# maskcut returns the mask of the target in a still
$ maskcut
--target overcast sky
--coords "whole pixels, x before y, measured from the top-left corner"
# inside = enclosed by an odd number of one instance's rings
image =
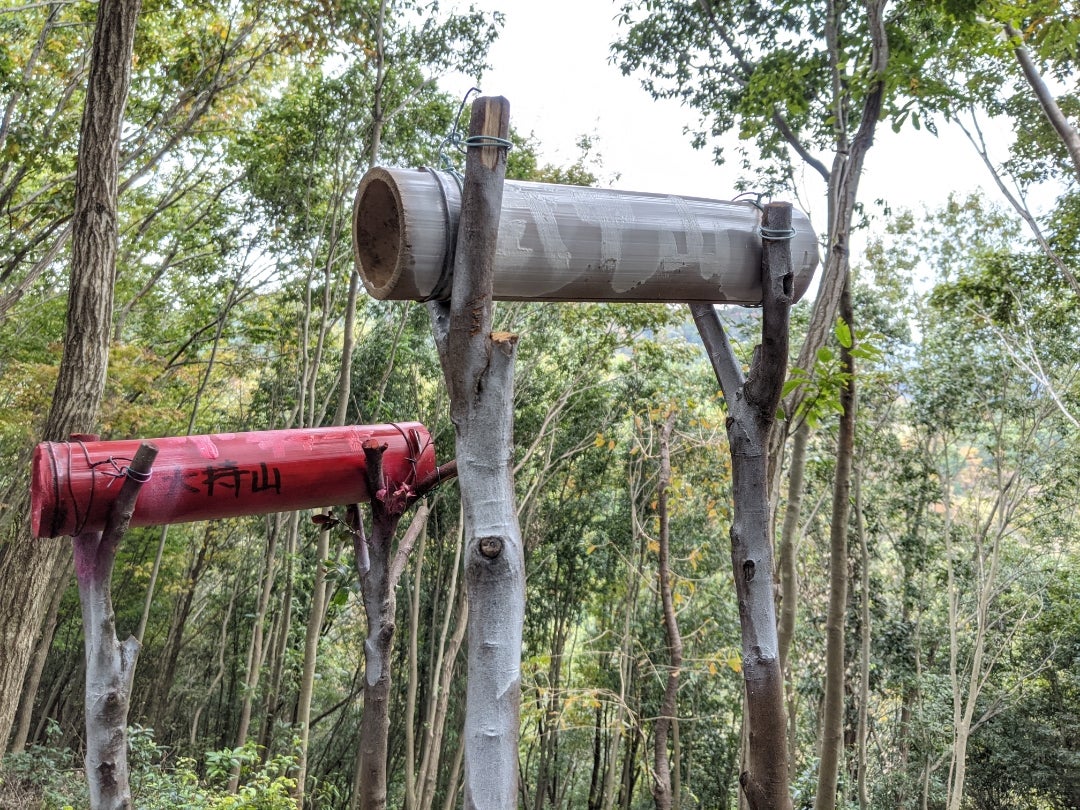
[[[567,163],[576,157],[575,141],[582,134],[596,135],[603,160],[601,175],[606,184],[623,189],[726,199],[734,195],[738,165],[715,167],[709,150],[694,151],[682,129],[697,122],[695,113],[674,103],[654,102],[633,77],[625,77],[609,61],[609,45],[620,34],[615,18],[619,5],[611,0],[475,0],[479,7],[504,11],[505,29],[489,55],[492,68],[480,83],[484,94],[506,96],[511,103],[511,121],[518,131],[535,133],[548,162]],[[868,206],[880,198],[894,208],[934,208],[944,202],[950,191],[967,192],[992,183],[984,166],[959,130],[945,129],[938,138],[908,128],[897,136],[884,124],[867,160],[860,197]],[[798,205],[809,213],[819,230],[825,226],[824,185],[813,173],[805,172]],[[471,84],[462,76],[444,83],[446,91],[464,93]],[[996,138],[1003,159],[1008,135],[1001,131]]]

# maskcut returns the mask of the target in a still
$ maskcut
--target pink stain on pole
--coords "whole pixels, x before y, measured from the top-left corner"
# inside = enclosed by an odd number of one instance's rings
[[[158,525],[346,504],[371,500],[366,486],[363,441],[373,439],[388,446],[382,458],[387,482],[411,484],[434,472],[436,464],[433,444],[428,430],[417,422],[395,424],[250,432],[152,439],[159,450],[150,479],[142,486],[131,522],[132,526]],[[142,440],[82,441],[39,443],[33,455],[31,490],[31,522],[33,537],[56,537],[103,529],[110,505],[119,491],[126,468]]]

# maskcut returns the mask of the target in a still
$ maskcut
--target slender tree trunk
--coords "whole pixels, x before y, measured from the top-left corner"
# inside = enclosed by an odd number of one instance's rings
[[[436,788],[444,724],[449,702],[450,676],[454,669],[457,655],[463,642],[467,619],[467,599],[463,589],[458,586],[463,548],[463,526],[460,518],[454,533],[456,538],[454,555],[442,618],[442,624],[437,645],[430,645],[428,668],[429,678],[427,686],[428,700],[423,712],[422,725],[424,732],[421,743],[422,751],[417,779],[417,804],[421,810],[430,810]],[[451,620],[456,615],[457,621],[453,638],[448,647]],[[431,615],[432,626],[438,614],[433,611]],[[437,593],[441,590],[437,586],[433,591]],[[441,571],[437,582],[442,579]]]
[[[429,507],[423,503],[395,550],[393,543],[399,521],[405,510],[437,484],[454,474],[453,462],[438,468],[430,478],[420,481],[390,481],[384,477],[382,457],[387,445],[369,439],[363,443],[368,487],[371,494],[372,526],[370,543],[365,535],[358,505],[349,507],[348,524],[353,536],[355,558],[362,591],[368,632],[364,647],[364,706],[361,722],[357,775],[359,810],[385,810],[387,799],[387,779],[389,718],[392,678],[391,665],[396,615],[396,590],[410,553],[428,517]]]
[[[83,618],[86,664],[85,701],[86,740],[85,770],[89,788],[91,810],[128,810],[132,807],[127,754],[127,724],[130,693],[140,646],[133,636],[121,644],[116,637],[111,591],[112,570],[117,549],[130,521],[142,482],[148,479],[158,448],[145,442],[138,450],[126,471],[123,484],[112,507],[104,531],[82,533],[73,538],[75,566]]]
[[[654,731],[653,797],[657,810],[670,810],[675,805],[668,749],[668,735],[677,716],[677,695],[683,652],[683,644],[675,612],[670,564],[670,524],[667,504],[671,473],[671,434],[674,426],[675,412],[671,411],[661,429],[660,438],[660,472],[657,487],[657,511],[659,519],[659,556],[657,573],[663,613],[663,625],[667,647],[669,668],[659,714]]]
[[[742,629],[743,672],[747,699],[746,723],[750,726],[749,765],[739,778],[751,810],[790,809],[783,680],[780,664],[773,582],[773,562],[769,500],[769,439],[786,373],[788,344],[788,326],[793,274],[789,244],[784,238],[764,238],[762,273],[763,299],[762,343],[756,347],[749,372],[745,377],[712,305],[691,305],[691,310],[728,406],[727,430],[732,462],[734,517],[731,532],[732,561]],[[782,234],[790,229],[791,205],[784,202],[766,205],[761,226],[766,233]]]
[[[416,745],[416,716],[417,692],[419,681],[419,665],[420,609],[424,553],[426,548],[427,534],[426,527],[421,533],[417,549],[417,556],[411,586],[407,593],[409,622],[408,633],[408,680],[406,688],[405,727],[405,810],[416,810],[417,798],[416,767],[419,761]],[[430,643],[435,643],[433,634]]]
[[[857,739],[858,751],[858,766],[857,785],[860,810],[869,810],[869,792],[867,778],[868,756],[868,733],[871,651],[870,576],[869,571],[870,559],[865,531],[862,495],[862,467],[856,469],[854,481],[855,512],[860,558],[860,668]]]
[[[463,768],[464,754],[464,746],[459,745],[456,750],[448,781],[445,801],[443,806],[443,810],[453,810],[457,805],[457,797],[461,793],[463,786],[461,783],[461,773]]]
[[[603,810],[613,810],[618,799],[619,792],[616,788],[616,778],[619,771],[619,752],[628,713],[630,692],[633,685],[635,670],[632,653],[631,629],[637,606],[638,590],[637,580],[638,570],[633,569],[627,583],[627,592],[623,617],[623,623],[619,649],[617,655],[619,686],[615,719],[611,726],[611,733],[603,788],[601,797]],[[631,530],[636,534],[638,530],[638,521],[633,512],[635,508],[635,499],[631,497]],[[644,555],[644,539],[641,544],[642,549],[639,553],[639,566]]]
[[[42,440],[65,441],[71,435],[92,431],[104,390],[109,351],[117,245],[117,175],[121,125],[130,82],[135,27],[141,0],[101,0],[98,7],[85,104],[81,124],[75,187],[72,258],[63,354]],[[27,481],[20,477],[1,501],[8,505],[0,519],[0,637],[0,662],[0,754],[4,753],[45,607],[57,581],[66,546],[52,541],[29,541]]]
[[[216,657],[217,671],[206,690],[204,699],[198,706],[192,716],[190,724],[189,745],[194,751],[201,716],[209,704],[214,692],[223,679],[226,671],[226,661],[225,656],[229,634],[229,624],[235,604],[238,589],[234,579],[234,584],[229,590],[230,597],[225,611],[222,618]]]
[[[781,605],[778,633],[779,651],[781,667],[787,676],[788,670],[787,661],[794,636],[797,612],[798,582],[796,563],[797,543],[803,491],[803,485],[809,429],[804,421],[794,433],[789,472],[787,501],[778,552],[780,577]]]
[[[174,681],[184,634],[198,584],[206,563],[207,554],[216,525],[211,521],[203,527],[202,540],[197,549],[190,549],[192,557],[188,565],[183,586],[174,605],[157,675],[152,684],[154,695],[150,714],[152,727],[159,729],[164,728],[169,702],[169,696]]]
[[[425,731],[425,745],[418,780],[421,789],[418,793],[418,810],[430,810],[434,802],[447,717],[449,713],[452,684],[457,660],[468,626],[468,601],[465,589],[461,587],[456,603],[457,623],[448,645],[444,641],[445,653],[441,652],[442,660],[438,669],[438,684],[431,704],[433,709],[428,716],[435,718],[429,722]],[[461,767],[463,747],[459,744],[456,748],[453,775],[448,784],[448,795],[456,795],[458,778]]]
[[[1048,120],[1065,146],[1071,158],[1077,179],[1080,180],[1080,131],[1073,127],[1053,96],[1034,63],[1029,52],[1024,44],[1022,35],[1011,24],[1005,23],[1004,28],[1005,34],[1013,45],[1013,51],[1027,81]]]
[[[395,587],[390,583],[390,546],[397,520],[387,536],[373,526],[372,539],[367,553],[368,567],[360,572],[365,610],[368,620],[368,634],[365,640],[364,704],[360,730],[360,797],[359,810],[383,810],[386,806],[389,711],[391,680],[391,659],[396,609]],[[365,538],[361,535],[356,542],[365,543]],[[362,556],[358,549],[357,560]]]
[[[455,429],[466,540],[466,574],[470,605],[468,637],[468,678],[465,733],[465,805],[468,810],[511,810],[517,803],[520,700],[520,667],[525,589],[523,550],[514,499],[512,468],[513,372],[517,335],[492,332],[492,292],[496,240],[507,149],[491,138],[506,140],[509,129],[509,106],[504,98],[483,97],[473,103],[469,137],[480,139],[467,153],[452,294],[449,306],[436,301],[429,304],[435,337],[451,401],[451,416]]]
[[[804,486],[804,477],[809,430],[805,420],[794,432],[788,480],[788,493],[778,552],[780,579],[780,615],[778,627],[778,636],[780,665],[784,676],[787,708],[789,780],[795,777],[794,770],[798,755],[797,744],[797,691],[794,675],[789,666],[789,655],[795,632],[798,603],[797,544],[799,533],[799,523]]]
[[[54,636],[57,623],[58,611],[73,570],[71,557],[57,580],[65,585],[56,588],[50,602],[41,633],[24,686],[23,695],[16,720],[15,734],[11,747],[11,753],[21,753],[25,748],[29,734],[35,699]]]
[[[265,623],[272,591],[276,562],[277,531],[270,531],[261,573],[261,587],[253,621],[252,635],[250,639],[245,662],[245,672],[240,716],[235,739],[235,747],[241,747],[246,743],[250,727],[252,709],[261,674],[263,662]],[[239,788],[240,770],[237,766],[231,774],[228,788],[229,792],[235,793]]]
[[[295,560],[299,546],[300,512],[274,515],[273,532],[284,533],[285,541],[283,559],[283,570],[280,576],[282,583],[278,600],[279,607],[274,617],[271,633],[268,668],[269,680],[264,708],[264,718],[260,735],[260,743],[265,749],[269,747],[273,732],[283,705],[281,691],[292,627]]]
[[[815,810],[831,810],[836,806],[838,774],[843,747],[845,658],[845,626],[847,602],[848,558],[847,538],[850,507],[851,469],[853,460],[856,407],[854,367],[851,351],[854,333],[849,285],[845,285],[841,298],[840,316],[850,329],[851,340],[840,347],[841,367],[848,376],[840,394],[842,411],[838,436],[830,534],[830,579],[829,602],[826,626],[826,653],[825,696],[820,743],[819,766]]]
[[[325,612],[325,590],[326,570],[325,561],[329,555],[329,531],[324,530],[318,533],[315,552],[316,558],[305,638],[304,655],[299,693],[297,701],[297,724],[299,728],[300,741],[296,777],[295,797],[299,808],[303,808],[306,785],[309,741],[310,737],[310,715],[315,676],[315,667]],[[365,704],[365,719],[368,712]]]

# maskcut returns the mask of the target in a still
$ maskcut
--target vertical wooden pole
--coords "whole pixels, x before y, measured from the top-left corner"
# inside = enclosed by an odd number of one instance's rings
[[[149,442],[142,444],[125,472],[123,485],[113,504],[104,530],[85,532],[73,537],[73,547],[84,629],[86,665],[85,703],[86,741],[85,769],[89,789],[91,810],[126,810],[132,806],[127,755],[127,722],[131,687],[140,646],[133,636],[121,644],[117,639],[111,593],[111,576],[118,546],[128,527],[142,483],[148,479],[158,449]]]
[[[746,690],[746,723],[749,729],[748,766],[739,779],[751,810],[790,810],[785,711],[773,588],[773,557],[770,531],[768,485],[769,439],[786,374],[793,275],[789,242],[781,237],[791,226],[791,206],[785,202],[766,205],[763,216],[763,307],[762,342],[755,349],[749,372],[745,376],[712,305],[691,305],[691,310],[728,405],[727,431],[732,462],[734,514],[731,536],[732,561],[742,630],[743,673]]]
[[[464,739],[466,808],[482,810],[512,810],[517,804],[521,649],[525,591],[523,551],[514,498],[512,471],[513,375],[517,335],[492,332],[492,297],[495,251],[507,150],[499,141],[509,136],[509,104],[503,97],[481,97],[472,106],[457,247],[450,304],[428,303],[433,329],[450,397],[466,536],[465,563],[469,600],[467,701]]]

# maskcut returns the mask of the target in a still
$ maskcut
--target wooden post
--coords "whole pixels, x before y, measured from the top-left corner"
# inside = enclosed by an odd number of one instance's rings
[[[127,756],[127,722],[131,687],[140,648],[139,642],[132,636],[122,643],[117,640],[111,594],[111,576],[118,546],[129,525],[139,491],[149,475],[158,449],[148,441],[140,446],[129,466],[122,471],[123,483],[110,511],[104,530],[84,532],[72,538],[84,630],[86,665],[85,703],[86,741],[85,768],[92,810],[127,810],[132,807]]]
[[[358,503],[349,506],[346,521],[353,539],[354,557],[362,594],[368,633],[364,646],[364,701],[357,758],[357,783],[352,805],[360,810],[385,810],[387,803],[387,764],[389,741],[392,670],[391,661],[395,636],[396,590],[409,556],[427,520],[429,508],[425,502],[418,508],[408,529],[395,548],[393,544],[399,523],[406,510],[444,481],[456,476],[456,462],[450,461],[416,482],[396,480],[387,476],[383,461],[388,445],[377,440],[368,440],[363,443],[366,481],[371,497],[371,535],[367,537]]]
[[[435,301],[428,303],[434,334],[450,397],[450,409],[456,435],[456,454],[466,536],[465,563],[469,599],[467,704],[464,734],[465,778],[465,808],[484,810],[511,810],[517,806],[521,647],[525,597],[524,558],[514,499],[512,471],[513,375],[517,335],[492,332],[492,294],[506,149],[499,141],[509,136],[509,104],[503,97],[481,97],[472,106],[456,256],[449,304]]]
[[[785,202],[766,205],[762,222],[763,242],[762,279],[763,297],[762,343],[755,348],[749,372],[745,378],[713,306],[693,304],[691,310],[728,406],[727,430],[732,464],[734,516],[731,534],[732,561],[742,630],[742,648],[749,747],[748,766],[739,779],[751,810],[790,810],[783,683],[780,664],[773,586],[773,558],[770,531],[768,487],[768,443],[786,374],[793,281],[789,241],[784,236],[791,226],[791,206]]]

